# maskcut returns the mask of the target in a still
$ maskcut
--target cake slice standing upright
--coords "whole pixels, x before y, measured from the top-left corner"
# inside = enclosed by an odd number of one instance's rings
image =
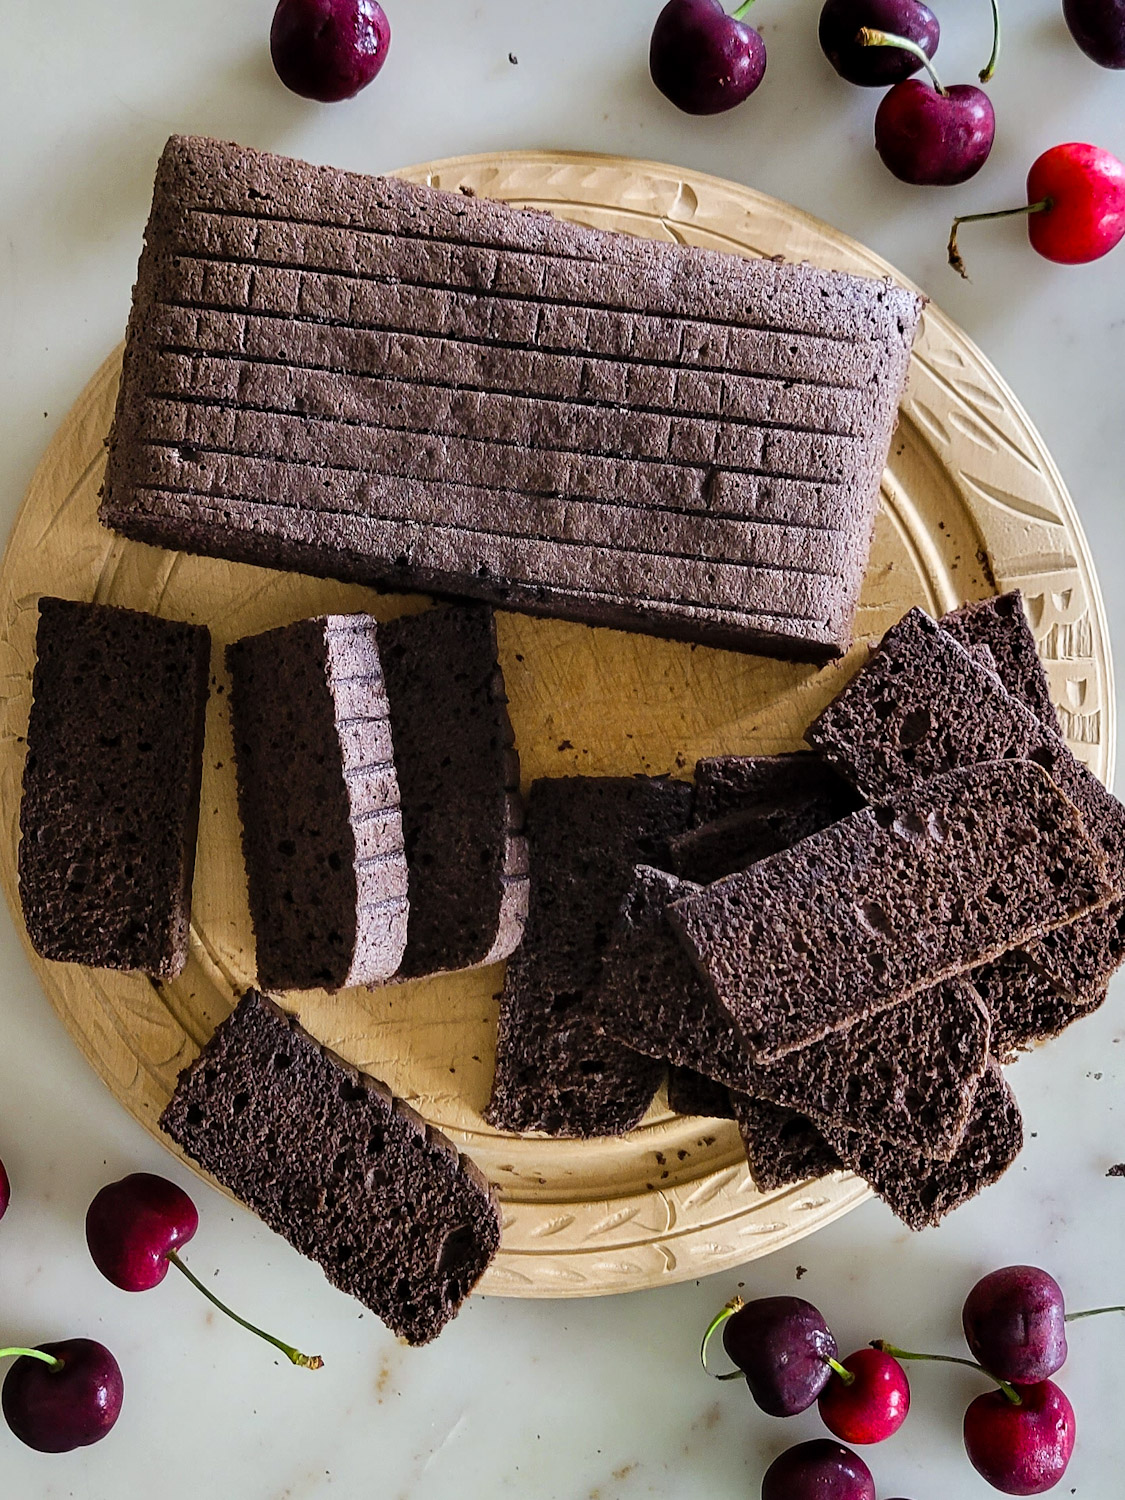
[[[126,609],[47,597],[40,599],[37,651],[20,817],[19,888],[28,934],[37,952],[47,958],[171,978],[181,972],[187,959],[210,659],[210,635],[205,628]]]

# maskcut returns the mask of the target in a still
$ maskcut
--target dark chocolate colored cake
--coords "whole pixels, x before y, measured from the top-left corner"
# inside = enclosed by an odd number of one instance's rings
[[[798,1112],[742,1095],[731,1094],[731,1102],[746,1154],[751,1177],[760,1192],[769,1193],[825,1176],[842,1168],[839,1156],[812,1122]]]
[[[811,660],[836,656],[848,643],[921,299],[893,283],[612,234],[392,179],[366,178],[204,139],[173,137],[161,158],[137,282],[101,514],[107,526],[154,544],[406,589],[476,597],[512,608]]]
[[[456,1313],[493,1258],[500,1243],[500,1213],[493,1191],[481,1172],[450,1141],[369,1075],[360,1072],[320,1045],[271,1002],[250,991],[181,1077],[160,1122],[162,1129],[198,1163],[303,1254],[319,1263],[331,1283],[360,1300],[411,1345],[433,1339]]]
[[[19,884],[24,917],[34,949],[46,958],[174,978],[187,958],[211,643],[207,629],[125,609],[45,597],[39,603],[37,651],[20,817]]]

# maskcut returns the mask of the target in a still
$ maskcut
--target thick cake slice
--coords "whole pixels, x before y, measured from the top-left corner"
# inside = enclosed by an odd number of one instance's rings
[[[1078,812],[1041,768],[1027,761],[991,762],[921,782],[882,806],[865,809],[794,846],[669,907],[669,918],[734,1020],[753,1059],[765,1063],[899,1003],[920,990],[975,966],[1104,904],[1112,895],[1103,856],[1088,839]]]
[[[46,597],[40,599],[37,650],[20,815],[19,888],[27,932],[37,952],[47,958],[172,978],[182,970],[187,957],[210,660],[210,636],[205,628],[124,609]]]
[[[998,1066],[993,1062],[981,1083],[972,1117],[958,1151],[949,1162],[936,1163],[919,1154],[911,1154],[863,1136],[844,1131],[816,1121],[830,1147],[838,1153],[845,1167],[864,1179],[910,1229],[917,1230],[938,1225],[941,1219],[1000,1178],[1023,1148],[1023,1125],[1018,1106]]]
[[[655,778],[579,778],[541,779],[532,784],[528,804],[531,881],[531,903],[525,939],[508,964],[500,1012],[495,1079],[486,1118],[499,1129],[575,1137],[621,1134],[639,1123],[663,1077],[664,1065],[606,1039],[590,1021],[599,972],[620,905],[638,861],[666,862],[670,838],[687,827],[692,789],[689,784]]]
[[[241,640],[227,648],[240,806],[259,983],[276,991],[380,983],[396,973],[407,936],[407,875],[392,738],[376,622],[368,615],[337,615],[308,620]]]
[[[717,1002],[664,919],[669,902],[698,889],[642,865],[626,898],[598,984],[596,1021],[610,1037],[649,1055],[695,1071],[751,1097],[825,1118],[934,1157],[950,1157],[963,1135],[989,1057],[990,1017],[975,989],[962,979],[950,979],[891,1009],[765,1066],[749,1060],[731,1016]]]
[[[409,881],[408,943],[398,977],[409,978],[485,965],[507,957],[520,942],[527,913],[528,879],[519,768],[497,649],[495,619],[487,605],[431,609],[379,626],[379,644],[392,723]]]
[[[736,814],[792,818],[801,838],[859,809],[864,800],[838,771],[815,754],[800,753],[774,756],[724,756],[698,760],[694,772],[693,828]]]
[[[969,604],[941,618],[940,625],[967,647],[987,647],[992,655],[997,673],[1009,693],[1024,703],[1048,729],[1060,731],[1058,715],[1050,696],[1049,684],[1023,604],[1022,593],[1015,591]]]
[[[1047,728],[957,641],[922,611],[914,608],[888,633],[870,662],[810,727],[806,737],[824,756],[842,769],[867,797],[882,801],[924,778],[961,766],[1007,758],[1028,758],[1045,767],[1082,814],[1091,837],[1104,848],[1117,897],[1125,895],[1125,808],[1074,756],[1059,734]],[[1075,933],[1069,933],[1029,949],[1030,956],[1052,977],[1084,997],[1093,997],[1125,956],[1125,908],[1118,902]]]
[[[822,1177],[843,1168],[839,1156],[813,1123],[800,1113],[739,1094],[731,1094],[731,1102],[745,1151],[752,1181],[760,1192],[769,1193]]]
[[[250,991],[180,1078],[160,1122],[161,1128],[201,1166],[303,1254],[317,1262],[331,1283],[360,1300],[412,1346],[429,1342],[454,1315],[496,1254],[500,1241],[500,1213],[494,1192],[480,1170],[447,1139],[373,1078],[352,1067],[318,1043],[270,1001]]]
[[[362,177],[212,141],[174,136],[161,158],[137,281],[101,516],[115,530],[155,544],[407,589],[475,597],[512,608],[814,661],[838,655],[848,644],[921,299],[892,283],[613,234],[395,180]]]

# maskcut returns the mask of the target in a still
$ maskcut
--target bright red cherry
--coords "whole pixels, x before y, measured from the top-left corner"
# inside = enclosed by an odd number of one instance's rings
[[[134,1173],[101,1189],[90,1205],[86,1220],[86,1239],[95,1265],[110,1282],[127,1292],[150,1290],[164,1280],[170,1264],[169,1253],[190,1242],[198,1227],[198,1213],[190,1197],[175,1184],[150,1173]]]
[[[761,1500],[876,1500],[876,1490],[870,1470],[859,1456],[839,1444],[826,1440],[814,1440],[789,1449],[777,1458],[763,1477]]]
[[[676,107],[695,116],[725,112],[745,100],[760,85],[766,69],[766,49],[760,34],[742,20],[754,0],[747,0],[731,15],[718,0],[669,0],[655,22],[650,45],[650,71],[654,84]]]
[[[0,1219],[2,1219],[10,1203],[10,1182],[2,1161],[0,1161]]]
[[[819,39],[822,50],[840,76],[858,86],[890,86],[915,74],[923,64],[918,56],[902,48],[864,46],[859,39],[860,30],[868,28],[904,37],[916,44],[931,59],[936,52],[940,37],[939,22],[931,9],[919,0],[825,0],[819,23]]]
[[[1059,1371],[1068,1357],[1064,1294],[1055,1279],[1037,1267],[1013,1266],[999,1269],[982,1278],[969,1293],[963,1308],[963,1327],[970,1352],[988,1373],[1002,1380],[1032,1386]]]
[[[1047,150],[1033,164],[1027,179],[1028,204],[1008,210],[961,216],[954,221],[949,248],[949,261],[964,277],[967,273],[958,250],[957,233],[961,223],[1024,215],[1028,215],[1028,236],[1033,248],[1046,259],[1062,264],[1084,264],[1103,257],[1125,238],[1125,165],[1106,150],[1085,143],[1064,143]]]
[[[272,24],[270,40],[272,61],[282,82],[296,94],[322,102],[334,102],[353,97],[373,80],[385,63],[391,36],[388,20],[378,0],[279,0]]]
[[[0,1357],[18,1355],[4,1379],[0,1402],[5,1420],[15,1436],[31,1448],[48,1453],[59,1453],[96,1443],[107,1435],[119,1417],[123,1398],[123,1379],[118,1363],[108,1349],[96,1341],[81,1338],[43,1344],[35,1350],[0,1349]]]
[[[976,1398],[966,1410],[964,1425],[965,1448],[972,1465],[990,1485],[1006,1494],[1020,1496],[1038,1495],[1052,1489],[1063,1478],[1075,1444],[1075,1416],[1070,1402],[1058,1385],[1049,1380],[1016,1388],[1022,1404],[1016,1405],[999,1389]]]
[[[842,1361],[843,1366],[854,1378],[850,1383],[834,1370],[819,1397],[819,1409],[822,1420],[832,1433],[846,1443],[865,1445],[884,1441],[898,1431],[907,1417],[910,1405],[910,1388],[905,1372],[897,1360],[885,1352],[871,1348],[863,1348]]]

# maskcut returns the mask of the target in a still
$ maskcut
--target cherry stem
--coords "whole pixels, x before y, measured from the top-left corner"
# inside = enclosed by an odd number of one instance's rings
[[[712,1378],[720,1380],[730,1380],[740,1378],[743,1372],[737,1369],[721,1374],[713,1371],[708,1368],[706,1355],[710,1340],[719,1327],[729,1318],[742,1309],[744,1305],[743,1299],[736,1294],[713,1319],[704,1334],[700,1350],[700,1359],[705,1372]]]
[[[1001,45],[1001,20],[998,0],[991,0],[992,6],[994,31],[992,52],[988,62],[983,70],[978,74],[980,83],[988,83],[994,76],[1000,55]]]
[[[854,1372],[849,1370],[834,1358],[828,1357],[826,1361],[830,1367],[840,1379],[845,1386],[849,1386],[853,1384],[857,1378]]]
[[[55,1374],[64,1367],[64,1361],[44,1351],[32,1348],[14,1347],[0,1348],[0,1359],[12,1357],[28,1357],[37,1359],[49,1365]]]
[[[1125,1312],[1125,1306],[1110,1306],[1065,1314],[1066,1323],[1109,1313],[1118,1313]]]
[[[967,222],[978,222],[1049,211],[1053,206],[1053,200],[1047,198],[1032,204],[1027,204],[1005,210],[976,213],[956,217],[953,222],[947,248],[948,264],[960,274],[962,278],[968,280],[968,272],[958,247],[958,232],[961,225]]]
[[[964,1358],[904,1351],[883,1340],[875,1340],[870,1346],[899,1360],[906,1360],[947,1363],[961,1365],[977,1371],[996,1383],[1007,1398],[1013,1405],[1022,1406],[1022,1399],[1011,1384],[993,1375],[978,1363]]]
[[[749,12],[755,0],[744,0],[744,3],[739,6],[733,13],[733,19],[741,21]]]
[[[924,66],[937,92],[944,97],[948,92],[942,84],[928,55],[920,45],[908,38],[872,28],[865,27],[858,30],[857,39],[863,46],[893,47],[904,50],[916,57]]]
[[[200,1281],[183,1262],[176,1251],[168,1251],[167,1259],[215,1306],[240,1326],[261,1338],[285,1354],[292,1364],[315,1371],[322,1368],[324,1362],[320,1356],[309,1356],[304,1354],[247,1321],[231,1310]]]

